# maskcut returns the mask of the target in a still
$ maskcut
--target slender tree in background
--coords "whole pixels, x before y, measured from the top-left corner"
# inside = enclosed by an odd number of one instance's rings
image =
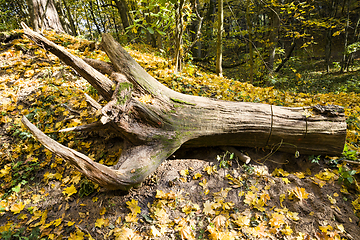
[[[77,28],[74,21],[69,7],[66,0],[62,0],[63,5],[65,8],[68,20],[69,20],[70,28],[73,36],[76,36],[77,34]]]
[[[65,32],[63,27],[60,21],[60,19],[53,0],[27,0],[32,26],[35,30],[35,31],[46,30],[54,30],[57,32]]]
[[[129,15],[129,10],[127,4],[125,0],[114,0],[115,3],[119,13],[122,23],[124,30],[125,30],[130,26]]]
[[[279,30],[280,26],[280,20],[278,15],[272,8],[269,15],[270,21],[270,28],[269,39],[270,43],[269,54],[268,66],[270,73],[272,73],[274,69],[274,65],[276,50],[277,45],[278,41]]]
[[[218,23],[217,42],[217,49],[216,68],[216,74],[220,76],[222,76],[222,44],[223,26],[224,13],[223,8],[223,0],[218,0]]]
[[[250,17],[251,0],[247,0],[246,7],[246,19],[248,31],[248,44],[250,60],[250,70],[249,77],[250,83],[253,83],[253,76],[254,66],[253,47],[253,38],[252,27],[252,23]]]
[[[176,74],[181,71],[182,67],[182,47],[183,35],[184,27],[183,29],[184,23],[183,14],[184,0],[181,0],[175,4],[176,6],[176,14],[175,43],[175,55],[174,59],[175,63],[174,72]]]
[[[331,62],[330,62],[332,47],[332,43],[333,27],[331,21],[330,24],[327,29],[326,34],[326,41],[325,52],[325,56],[326,70],[329,74],[330,68],[330,66]],[[336,1],[334,0],[332,0],[330,5],[329,7],[329,11],[328,11],[330,19],[335,17],[336,15],[336,10],[335,5],[336,7]]]

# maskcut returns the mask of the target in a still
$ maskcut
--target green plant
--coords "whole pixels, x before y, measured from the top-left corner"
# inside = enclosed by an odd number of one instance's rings
[[[12,193],[14,192],[17,193],[20,191],[21,187],[25,185],[30,181],[34,180],[35,178],[35,174],[40,167],[39,163],[36,161],[32,161],[26,162],[19,160],[21,161],[13,161],[11,164],[11,184],[10,186],[6,188],[6,190],[5,194],[3,194],[1,198],[4,199]]]
[[[344,165],[340,165],[338,170],[339,174],[339,178],[338,180],[340,184],[343,183],[346,185],[350,185],[355,182],[355,178],[352,176],[356,174],[356,170],[351,170]]]
[[[29,236],[25,236],[25,232],[26,228],[24,227],[21,228],[15,231],[13,228],[12,228],[8,230],[1,233],[1,238],[7,240],[36,240],[40,239],[40,231],[39,227],[33,228]],[[44,240],[49,238],[41,238],[41,240]]]
[[[246,173],[251,174],[254,172],[254,167],[250,165],[245,164],[243,165],[242,166],[243,169]]]
[[[310,159],[311,163],[314,163],[319,164],[320,159],[321,155],[316,156],[314,155],[310,155],[309,157],[309,161]]]
[[[80,197],[87,196],[88,196],[95,191],[95,187],[93,183],[92,182],[87,180],[88,179],[84,179],[84,181],[83,179],[80,185],[80,188],[79,193]]]
[[[347,145],[348,144],[345,144],[344,149],[342,155],[343,159],[346,159],[356,161],[358,160],[357,156],[357,152],[353,150],[350,150]]]
[[[231,153],[228,151],[226,151],[225,154],[221,155],[217,155],[217,160],[219,163],[219,168],[229,168],[227,167],[231,166],[231,160],[233,160],[235,155],[233,154],[235,153]]]

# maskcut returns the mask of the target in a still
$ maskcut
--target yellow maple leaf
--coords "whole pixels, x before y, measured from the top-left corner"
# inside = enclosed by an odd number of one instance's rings
[[[212,222],[217,229],[221,229],[221,228],[225,227],[226,221],[227,220],[225,216],[221,215],[219,215],[215,217],[212,221]]]
[[[327,196],[331,204],[336,204],[337,200],[336,202],[336,198],[335,200],[332,196],[328,195]]]
[[[207,187],[207,180],[205,177],[200,183],[199,181],[199,185],[203,187],[203,189],[206,189]]]
[[[323,169],[325,170],[315,175],[315,177],[321,180],[328,181],[335,178],[336,174],[335,176],[335,173],[328,169]]]
[[[260,197],[260,198],[264,203],[265,205],[267,201],[270,200],[270,197],[268,193],[264,192],[263,192]]]
[[[355,210],[360,210],[360,195],[358,198],[353,201],[352,200],[352,204]]]
[[[203,171],[204,169],[205,173],[206,171],[208,175],[210,175],[214,173],[217,173],[217,169],[216,165],[212,166],[208,165],[209,166],[204,167]]]
[[[67,239],[72,240],[83,240],[84,238],[84,233],[79,229],[77,229],[76,232],[71,233],[69,238]]]
[[[67,224],[67,226],[71,226],[75,224],[75,222],[69,221]]]
[[[235,221],[233,221],[233,222],[240,227],[249,226],[250,224],[250,218],[247,216],[243,215],[239,215],[239,217],[238,215]]]
[[[273,213],[270,220],[269,219],[269,224],[273,227],[278,228],[282,226],[285,222],[284,221],[285,216],[281,214],[277,213]]]
[[[299,178],[301,179],[305,178],[305,173],[303,172],[295,172],[294,175]]]
[[[290,226],[286,225],[281,231],[281,234],[282,232],[285,236],[286,235],[290,236],[293,232],[293,231]]]
[[[245,203],[249,205],[253,204],[257,198],[257,195],[250,191],[248,191],[245,195],[244,203]]]
[[[311,180],[321,188],[326,184],[326,181],[318,179],[319,178],[314,177],[310,177]]]
[[[6,165],[3,169],[0,170],[0,178],[9,174],[10,173],[11,167],[10,165]]]
[[[300,218],[299,219],[298,214],[299,213],[295,212],[288,211],[287,213],[287,217],[295,221],[298,221]]]
[[[77,191],[74,185],[71,185],[71,186],[64,189],[62,193],[65,195],[67,195],[69,197],[74,194],[78,192]]]
[[[125,203],[129,206],[126,207],[131,211],[132,214],[136,216],[139,213],[141,213],[141,209],[138,205],[138,201],[133,199],[132,200]]]
[[[208,199],[204,204],[203,202],[204,207],[203,212],[208,215],[214,215],[215,213],[215,211],[213,209],[213,205],[214,203],[209,201]]]
[[[41,195],[34,195],[31,197],[34,204],[40,202],[42,198]]]
[[[180,173],[181,176],[186,177],[189,175],[189,170],[187,169],[183,170],[181,170]]]
[[[194,180],[198,179],[202,177],[202,174],[198,173],[196,173],[193,177]]]
[[[138,218],[137,220],[137,215],[135,215],[131,213],[130,213],[126,216],[125,217],[125,221],[128,222],[135,222],[133,223],[137,222]]]
[[[235,204],[232,202],[224,202],[223,204],[222,202],[222,207],[224,211],[229,210],[231,210]]]
[[[161,237],[162,234],[161,233],[153,224],[150,228],[151,235],[154,237]]]
[[[340,225],[336,225],[336,228],[342,233],[346,232],[345,231],[345,229],[343,225],[341,223]]]
[[[100,211],[100,213],[99,213],[101,216],[105,214],[106,213],[106,209],[104,206]]]
[[[54,219],[53,224],[56,228],[57,227],[61,224],[62,220],[62,218],[59,218],[55,220]]]
[[[290,174],[286,171],[280,168],[276,168],[272,173],[272,176],[280,176],[285,177],[289,175]]]
[[[305,188],[301,188],[297,187],[296,188],[291,190],[289,193],[289,199],[292,200],[294,196],[295,197],[301,201],[304,199],[307,199],[309,194],[306,192]]]
[[[166,195],[162,190],[158,190],[157,188],[156,193],[156,194],[155,198],[162,199],[166,199]]]
[[[106,226],[105,227],[109,225],[109,221],[108,219],[100,218],[98,219],[97,219],[95,223],[95,227],[103,228],[102,227],[102,226]]]
[[[264,212],[265,210],[264,206],[263,208],[264,204],[264,203],[262,199],[255,199],[254,203],[253,201],[253,206],[254,208],[260,210],[258,211]]]
[[[333,227],[329,225],[325,226],[319,226],[319,228],[323,233],[327,233],[330,229],[330,231],[333,230]]]
[[[233,189],[232,188],[228,188],[224,189],[222,187],[221,191],[217,192],[213,194],[214,196],[215,201],[219,202],[225,200],[229,191]]]
[[[12,204],[10,208],[10,211],[14,213],[14,214],[18,214],[19,213],[24,209],[25,205],[23,202],[17,202],[19,203]]]
[[[70,183],[77,184],[80,182],[82,175],[80,172],[76,172],[76,174],[72,176]]]
[[[216,240],[221,239],[221,235],[220,234],[215,227],[208,225],[207,227],[207,231],[211,234],[209,234],[209,238],[212,240]]]
[[[115,240],[141,240],[142,238],[131,229],[126,227],[121,227],[123,228],[115,228],[113,232],[115,237]]]
[[[192,230],[189,226],[183,226],[180,230],[180,235],[182,239],[191,240],[195,240],[195,238],[194,234]]]
[[[21,220],[24,220],[28,218],[29,217],[25,214],[20,214],[17,218]]]
[[[285,184],[287,184],[291,183],[289,179],[284,177],[284,178],[281,179],[283,180]]]

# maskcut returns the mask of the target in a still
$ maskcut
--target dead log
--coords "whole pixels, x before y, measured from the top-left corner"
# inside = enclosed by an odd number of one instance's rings
[[[188,147],[223,146],[271,147],[275,145],[282,151],[304,154],[321,154],[336,155],[342,152],[346,135],[346,123],[343,109],[337,106],[323,107],[324,111],[318,106],[309,115],[310,107],[302,108],[282,107],[256,103],[223,101],[202,97],[186,95],[176,92],[164,86],[151,76],[108,34],[103,34],[101,46],[109,57],[112,63],[112,67],[96,63],[92,66],[106,66],[106,72],[112,71],[111,80],[80,59],[68,53],[64,48],[57,46],[23,24],[25,35],[41,46],[55,54],[66,63],[71,66],[94,86],[103,97],[109,101],[101,110],[103,115],[101,121],[91,126],[78,127],[76,130],[96,128],[111,128],[125,140],[124,148],[117,164],[112,167],[107,167],[93,161],[84,155],[61,145],[48,137],[23,117],[22,121],[40,142],[53,152],[65,158],[88,177],[108,189],[121,189],[126,190],[141,182],[159,166],[162,162],[183,145]],[[151,95],[151,101],[144,103],[138,100],[145,95]],[[117,83],[114,91],[111,85],[113,82]]]

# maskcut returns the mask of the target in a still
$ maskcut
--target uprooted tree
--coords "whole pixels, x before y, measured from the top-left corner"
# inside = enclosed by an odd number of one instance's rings
[[[116,165],[111,168],[93,161],[83,154],[64,146],[48,137],[38,129],[24,116],[22,122],[44,146],[54,153],[64,158],[90,179],[109,189],[121,189],[126,190],[141,182],[150,174],[156,170],[159,165],[173,153],[182,146],[192,147],[213,146],[237,146],[262,147],[278,145],[280,150],[294,153],[298,151],[302,154],[323,154],[336,155],[342,152],[346,135],[346,124],[343,108],[334,105],[293,108],[256,103],[223,101],[202,97],[186,95],[174,91],[164,86],[151,76],[108,34],[104,34],[100,45],[107,54],[112,64],[96,60],[87,59],[83,60],[70,54],[62,47],[58,46],[32,30],[23,23],[24,33],[37,44],[56,55],[64,62],[75,69],[82,76],[96,89],[100,95],[108,101],[106,105],[102,106],[92,99],[88,99],[95,107],[101,109],[102,118],[97,122],[61,131],[75,131],[109,129],[125,140],[122,152]],[[151,101],[144,103],[139,100],[143,96],[151,97]]]

